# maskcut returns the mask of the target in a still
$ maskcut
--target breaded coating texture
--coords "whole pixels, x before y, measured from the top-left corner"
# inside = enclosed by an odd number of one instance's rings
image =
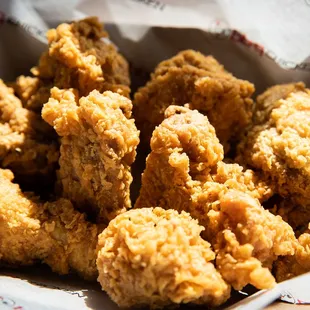
[[[305,84],[301,82],[293,83],[276,85],[269,88],[263,93],[257,97],[255,106],[255,110],[253,114],[253,124],[261,124],[266,122],[269,120],[272,110],[276,107],[277,101],[281,99],[285,99],[290,93],[300,91],[305,91]]]
[[[183,210],[189,212],[206,230],[202,233],[204,238],[209,241],[214,248],[217,255],[216,264],[224,279],[237,290],[250,283],[259,288],[273,287],[275,281],[269,269],[279,255],[293,255],[297,242],[290,226],[279,217],[275,216],[261,206],[258,200],[263,201],[269,198],[273,192],[269,185],[251,170],[245,170],[237,164],[227,164],[221,161],[223,157],[223,150],[215,134],[214,129],[206,117],[199,113],[182,107],[171,106],[166,111],[167,118],[155,129],[151,141],[152,151],[147,159],[146,168],[142,177],[142,187],[135,208],[150,207],[154,205],[167,209]]]
[[[237,164],[227,164],[223,162],[223,148],[215,134],[215,130],[206,117],[202,115],[198,111],[176,106],[170,106],[166,111],[166,119],[154,130],[151,142],[152,151],[147,158],[146,168],[142,176],[142,186],[136,206],[140,208],[155,205],[163,207],[171,205],[178,210],[188,210],[189,206],[196,205],[197,212],[204,214],[205,204],[217,201],[222,188],[237,189],[263,201],[269,198],[272,194],[271,188],[250,170],[245,170]]]
[[[310,219],[310,205],[298,205],[294,199],[286,199],[282,198],[279,202],[275,204],[271,210],[272,213],[279,215],[292,227],[295,232],[295,235],[298,236],[303,233],[307,230]]]
[[[263,171],[266,176],[270,178],[275,185],[277,191],[282,197],[294,196],[297,202],[302,205],[307,204],[310,198],[310,91],[306,90],[302,92],[291,93],[286,99],[281,99],[275,103],[269,118],[265,123],[253,126],[249,131],[245,140],[240,145],[240,159],[250,166]]]
[[[216,261],[216,265],[224,279],[236,289],[242,289],[245,285],[249,283],[260,289],[270,288],[275,285],[275,281],[270,271],[273,262],[281,255],[293,255],[297,246],[297,242],[292,229],[280,216],[275,216],[260,205],[258,201],[250,196],[239,191],[230,190],[220,196],[218,211],[214,209],[208,213],[207,235],[217,254]]]
[[[17,184],[12,183],[13,175],[11,171],[0,169],[0,184],[2,191],[0,198],[0,263],[16,266],[33,264],[36,262],[43,262],[50,266],[54,272],[61,274],[66,274],[71,270],[76,272],[86,279],[95,279],[97,275],[97,270],[95,262],[98,230],[96,225],[86,222],[84,215],[74,210],[70,201],[63,199],[53,202],[41,203],[37,198],[23,194]]]
[[[0,161],[1,167],[12,169],[15,174],[18,181],[25,183],[31,182],[33,177],[39,177],[48,178],[55,171],[59,156],[57,144],[53,141],[54,135],[53,128],[47,124],[34,112],[23,108],[21,101],[13,94],[13,89],[8,87],[0,79]]]
[[[237,79],[233,75],[229,73],[211,56],[205,56],[201,53],[190,50],[186,50],[181,52],[172,58],[162,62],[157,66],[148,83],[137,91],[134,96],[134,114],[138,127],[143,135],[143,140],[149,141],[155,127],[163,121],[166,108],[171,105],[176,105],[183,106],[188,103],[190,108],[196,109],[203,114],[208,116],[210,123],[214,126],[217,135],[224,147],[226,152],[229,148],[229,141],[234,138],[247,126],[251,119],[253,100],[250,98],[254,91],[254,85],[246,81]]]
[[[108,35],[103,29],[102,25],[96,17],[91,17],[69,24],[64,23],[60,25],[55,29],[50,29],[47,34],[49,50],[41,56],[38,66],[32,69],[32,73],[41,79],[47,79],[52,81],[53,85],[59,88],[74,88],[78,89],[81,95],[86,96],[90,92],[95,89],[101,92],[108,90],[121,93],[122,95],[129,96],[130,91],[129,87],[130,83],[128,63],[117,51],[114,45],[108,42]]]
[[[59,162],[60,168],[58,175],[62,188],[64,196],[68,198],[78,207],[88,213],[95,213],[99,222],[107,222],[120,213],[131,207],[129,187],[132,181],[130,166],[135,159],[137,146],[139,142],[139,131],[135,128],[134,120],[130,119],[132,106],[130,100],[118,94],[107,91],[102,94],[95,90],[86,97],[79,98],[76,90],[61,90],[52,88],[50,101],[43,106],[42,116],[45,121],[52,125],[61,138],[60,158]]]
[[[299,236],[298,240],[299,244],[297,248],[296,252],[294,256],[289,256],[281,257],[275,264],[275,275],[278,282],[281,282],[310,271],[310,230]]]
[[[12,85],[16,95],[22,102],[24,108],[31,110],[35,112],[40,113],[44,103],[48,101],[50,94],[50,89],[52,88],[52,84],[47,81],[43,81],[36,77],[32,77],[20,75]]]
[[[161,308],[173,304],[189,303],[204,304],[215,306],[222,304],[227,300],[230,294],[230,288],[221,277],[211,261],[214,260],[215,254],[210,248],[210,244],[201,238],[200,234],[203,228],[185,212],[179,213],[173,210],[164,210],[160,208],[143,208],[129,211],[116,217],[98,238],[98,251],[97,265],[99,273],[98,280],[103,288],[120,307],[143,306],[149,306],[153,308]]]

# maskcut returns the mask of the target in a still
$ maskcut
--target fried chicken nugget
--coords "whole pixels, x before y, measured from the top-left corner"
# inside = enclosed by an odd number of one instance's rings
[[[200,224],[206,228],[202,235],[214,246],[217,256],[216,263],[224,279],[236,289],[240,289],[249,282],[259,288],[267,288],[273,286],[275,280],[267,267],[271,267],[272,263],[280,255],[292,255],[296,246],[296,240],[293,231],[290,226],[279,217],[275,216],[261,206],[257,199],[264,201],[272,195],[273,191],[268,185],[250,170],[243,171],[242,167],[235,164],[226,164],[221,161],[223,157],[223,150],[208,119],[197,111],[193,111],[182,107],[170,106],[166,112],[167,118],[155,129],[151,141],[151,152],[147,159],[146,168],[142,177],[142,186],[139,197],[136,203],[135,208],[150,207],[156,205],[165,209],[169,208],[189,212],[193,218],[198,219]],[[236,224],[239,220],[240,226]]]
[[[234,138],[249,124],[252,114],[252,105],[254,101],[250,98],[254,91],[254,85],[246,81],[237,79],[233,75],[229,73],[211,56],[205,56],[201,53],[190,50],[186,50],[181,52],[172,58],[162,62],[157,66],[148,83],[137,91],[134,96],[134,116],[137,121],[137,125],[144,137],[145,141],[149,142],[154,128],[163,121],[166,108],[171,105],[178,105],[183,106],[188,103],[191,109],[195,109],[208,116],[210,123],[215,127],[216,133],[224,147],[226,152],[229,148],[229,141]]]
[[[24,183],[29,183],[35,177],[40,177],[44,179],[48,179],[53,174],[56,169],[59,156],[57,143],[53,142],[54,135],[53,128],[44,122],[37,114],[22,107],[22,103],[13,93],[13,89],[8,87],[0,79],[0,161],[1,167],[12,169],[15,174],[18,181]]]
[[[277,193],[284,197],[293,196],[297,203],[303,205],[309,204],[310,194],[310,110],[310,90],[305,90],[292,93],[285,98],[268,105],[272,110],[265,115],[269,115],[266,121],[261,124],[254,125],[249,131],[246,138],[239,147],[239,161],[243,161],[249,166],[261,171],[274,182]],[[290,86],[295,89],[300,87],[298,85]],[[274,88],[276,92],[279,88]],[[284,86],[285,90],[288,87]],[[272,90],[267,91],[272,93]]]
[[[108,35],[103,29],[102,25],[96,17],[91,17],[69,24],[63,23],[55,29],[50,29],[47,34],[49,50],[41,56],[38,66],[32,69],[32,72],[37,78],[50,80],[54,86],[65,89],[68,88],[75,88],[79,90],[80,95],[87,96],[91,91],[96,89],[101,92],[108,90],[121,93],[123,95],[129,97],[130,89],[130,81],[128,64],[124,57],[118,53],[114,45],[108,42]]]
[[[204,304],[215,306],[222,304],[227,300],[230,294],[230,288],[216,270],[212,262],[215,256],[208,243],[199,236],[204,227],[199,226],[197,221],[192,219],[189,214],[184,212],[180,213],[174,210],[165,210],[161,208],[145,208],[128,211],[116,217],[98,238],[98,253],[97,264],[99,272],[98,280],[103,288],[120,307],[147,306],[154,308],[161,308],[173,304],[189,303]]]
[[[12,171],[0,169],[0,186],[2,190],[0,197],[0,263],[18,266],[34,264],[36,262],[43,262],[50,266],[54,272],[61,274],[67,274],[71,269],[78,273],[84,278],[93,280],[97,277],[96,254],[98,227],[85,221],[84,215],[74,210],[71,202],[65,199],[60,199],[54,202],[40,203],[36,197],[31,197],[22,193],[18,185],[12,183],[13,175]]]
[[[45,121],[52,125],[61,138],[60,158],[59,162],[60,166],[58,176],[62,186],[63,195],[71,200],[78,207],[88,213],[94,212],[97,216],[98,222],[107,222],[118,214],[131,207],[130,194],[130,186],[132,179],[130,168],[135,159],[137,146],[139,142],[139,133],[131,116],[132,103],[129,99],[118,94],[107,91],[102,94],[96,90],[91,92],[88,96],[79,99],[76,90],[60,90],[54,87],[51,91],[51,97],[42,109],[42,116]]]

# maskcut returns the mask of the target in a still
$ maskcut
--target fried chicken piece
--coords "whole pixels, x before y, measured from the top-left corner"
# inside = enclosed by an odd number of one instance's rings
[[[269,120],[271,112],[276,106],[277,101],[281,99],[285,99],[290,93],[300,91],[305,91],[305,84],[301,82],[293,83],[276,85],[269,88],[263,93],[257,97],[255,106],[255,110],[253,114],[253,124],[261,124],[266,122]]]
[[[20,75],[12,85],[13,90],[14,89],[15,93],[22,103],[24,108],[31,110],[40,114],[44,103],[48,101],[50,94],[50,89],[52,88],[52,84],[47,81],[40,80],[39,78]]]
[[[207,118],[195,110],[190,110],[184,107],[171,106],[165,111],[166,119],[154,130],[151,142],[152,151],[148,156],[145,170],[142,177],[142,186],[136,207],[149,207],[156,205],[162,207],[172,205],[175,210],[188,210],[190,206],[195,204],[197,209],[204,214],[204,205],[218,200],[219,194],[223,188],[237,189],[248,193],[261,201],[268,199],[273,193],[269,186],[250,170],[243,171],[242,167],[236,164],[227,164],[223,162],[223,148],[215,134],[214,128],[209,122]]]
[[[278,282],[281,282],[310,271],[310,226],[308,231],[299,236],[298,240],[299,244],[297,248],[296,252],[294,256],[288,256],[282,257],[278,259],[275,264],[275,275]]]
[[[281,196],[286,197],[293,196],[297,203],[303,205],[309,204],[310,194],[310,107],[310,90],[303,91],[292,93],[285,99],[281,99],[273,104],[268,104],[274,108],[269,114],[269,119],[264,123],[253,126],[249,131],[246,138],[239,147],[239,161],[243,161],[249,166],[262,171],[268,177],[274,182],[276,190]]]
[[[60,168],[58,175],[63,191],[63,195],[71,200],[78,207],[88,213],[94,212],[97,216],[98,222],[107,222],[120,213],[131,207],[130,196],[130,186],[132,179],[130,168],[135,159],[137,146],[139,142],[139,131],[135,128],[134,120],[130,119],[132,106],[130,100],[118,94],[107,91],[101,94],[96,90],[91,92],[87,97],[78,98],[77,92],[73,90],[61,90],[52,88],[50,101],[43,106],[42,116],[45,121],[52,125],[61,138],[60,158],[59,162]]]
[[[250,98],[254,91],[254,85],[246,81],[237,79],[223,68],[212,56],[205,56],[201,53],[190,50],[186,50],[181,52],[172,58],[162,62],[157,66],[148,83],[137,91],[134,96],[134,116],[137,121],[137,125],[143,135],[146,142],[149,142],[154,128],[163,121],[166,108],[171,105],[178,105],[183,106],[188,103],[191,109],[195,109],[207,116],[211,124],[215,127],[216,133],[222,144],[224,145],[225,151],[229,149],[229,141],[234,138],[249,124],[252,114],[252,105],[254,101]]]
[[[275,216],[260,205],[258,201],[250,196],[239,191],[230,190],[220,196],[218,210],[210,210],[208,214],[207,234],[217,254],[216,261],[216,265],[225,280],[229,283],[236,289],[242,289],[245,285],[249,283],[260,289],[272,287],[276,282],[270,272],[272,265],[279,255],[293,255],[297,244],[293,231],[289,225],[283,221],[280,216]]]
[[[37,114],[22,107],[22,103],[13,93],[13,89],[8,87],[0,79],[0,163],[1,167],[11,169],[16,174],[16,178],[19,182],[28,184],[37,176],[43,179],[47,179],[53,175],[56,169],[59,155],[57,144],[53,142],[54,133],[52,128],[41,119]]]
[[[86,222],[84,215],[74,210],[70,201],[63,199],[53,202],[42,203],[35,197],[23,194],[17,184],[12,183],[13,175],[11,171],[0,169],[0,186],[2,191],[0,198],[0,263],[18,266],[21,265],[29,265],[39,261],[43,262],[50,266],[54,272],[61,274],[67,274],[70,270],[74,270],[84,278],[93,280],[97,277],[96,258],[96,252],[98,229],[96,225]]]
[[[296,246],[296,241],[292,228],[280,218],[275,216],[261,206],[258,200],[263,201],[269,198],[273,192],[271,188],[251,170],[243,171],[242,167],[235,164],[226,164],[220,160],[223,158],[223,150],[208,119],[197,111],[193,111],[183,107],[171,106],[166,111],[166,119],[155,129],[151,141],[151,152],[147,159],[146,168],[142,177],[142,187],[135,207],[139,208],[155,206],[189,212],[193,218],[198,219],[200,224],[206,228],[203,237],[210,242],[215,249],[217,256],[216,263],[224,279],[236,289],[240,289],[249,282],[259,288],[271,287],[275,282],[269,270],[273,262],[280,255],[292,255]],[[236,225],[238,220],[241,225]]]
[[[273,213],[281,216],[293,229],[295,231],[295,235],[299,236],[299,235],[303,233],[307,230],[310,219],[310,205],[298,205],[294,199],[281,199],[273,208],[271,211]]]
[[[64,23],[60,25],[55,29],[50,29],[47,33],[49,48],[40,58],[38,66],[32,69],[32,73],[38,78],[51,80],[54,86],[65,89],[70,88],[75,88],[79,90],[81,96],[87,96],[91,91],[96,89],[101,92],[108,90],[121,93],[123,95],[129,97],[130,89],[130,81],[128,64],[124,57],[118,53],[114,45],[109,42],[108,34],[103,30],[103,26],[96,17],[91,17],[69,24]]]
[[[162,308],[168,305],[186,303],[205,304],[216,306],[225,302],[230,294],[230,288],[216,270],[212,261],[215,255],[208,243],[199,236],[204,227],[198,225],[197,221],[192,219],[188,213],[171,210],[165,210],[161,208],[146,208],[128,211],[116,217],[98,238],[99,249],[97,263],[99,274],[98,280],[109,295],[120,307],[147,306],[154,308]]]

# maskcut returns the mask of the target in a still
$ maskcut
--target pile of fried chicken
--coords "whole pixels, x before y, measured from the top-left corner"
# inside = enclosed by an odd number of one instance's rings
[[[128,63],[111,42],[97,18],[89,18],[70,24],[63,24],[47,32],[48,48],[28,76],[21,76],[7,85],[0,79],[0,264],[8,267],[44,263],[60,275],[75,272],[86,279],[99,281],[104,291],[121,307],[147,306],[153,308],[189,303],[217,306],[227,301],[232,289],[239,290],[250,284],[261,290],[273,287],[276,283],[310,271],[310,93],[302,82],[271,87],[253,101],[254,85],[233,76],[214,58],[191,50],[183,51],[158,65],[147,83],[130,98],[130,77]],[[131,201],[130,188],[133,181],[131,167],[136,157],[138,144],[141,149],[150,149],[142,179],[140,194],[134,205]]]

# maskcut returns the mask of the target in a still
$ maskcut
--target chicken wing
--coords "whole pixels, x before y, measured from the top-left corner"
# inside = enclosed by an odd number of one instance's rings
[[[50,101],[44,105],[42,112],[43,119],[54,127],[61,139],[60,158],[59,162],[60,168],[58,175],[63,191],[63,195],[71,200],[78,207],[88,213],[95,213],[99,222],[107,222],[131,206],[129,189],[132,179],[130,168],[135,159],[137,146],[139,142],[139,131],[135,128],[134,120],[130,119],[132,106],[129,99],[118,94],[107,91],[102,94],[95,90],[86,97],[79,98],[76,90],[61,90],[52,88]]]
[[[134,96],[134,116],[137,121],[137,125],[143,135],[143,140],[149,142],[154,128],[162,122],[166,108],[171,105],[178,105],[183,106],[188,103],[191,108],[196,109],[200,112],[208,116],[210,123],[214,126],[216,133],[224,147],[226,152],[229,148],[229,141],[234,138],[247,126],[251,119],[252,113],[252,101],[251,96],[254,91],[254,86],[250,82],[238,79],[228,72],[211,56],[205,56],[201,53],[190,50],[186,50],[167,60],[162,62],[157,66],[148,83],[137,91]]]

